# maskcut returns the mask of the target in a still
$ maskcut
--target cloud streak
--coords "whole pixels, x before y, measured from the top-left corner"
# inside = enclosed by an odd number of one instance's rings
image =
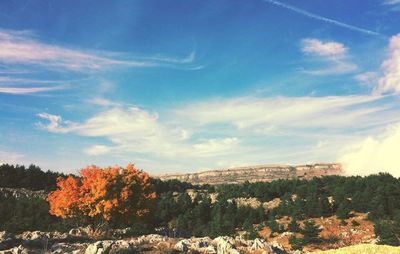
[[[112,52],[98,52],[94,51],[73,49],[56,45],[47,44],[36,40],[31,34],[27,33],[0,30],[0,62],[7,64],[38,65],[52,70],[81,72],[92,71],[98,71],[108,69],[114,67],[155,67],[194,68],[199,66],[184,66],[192,63],[195,59],[195,52],[193,52],[187,57],[182,59],[163,57],[143,57],[135,59],[128,54],[124,54]]]
[[[81,76],[93,77],[99,73],[113,70],[116,68],[155,68],[153,67],[187,70],[198,70],[203,66],[195,64],[196,52],[192,51],[187,57],[181,58],[167,57],[162,55],[137,57],[127,53],[123,53],[72,48],[61,45],[51,44],[41,41],[33,32],[9,30],[0,29],[0,74],[4,74],[0,79],[0,84],[5,84],[0,87],[0,93],[19,95],[30,94],[64,89],[66,86],[61,85],[50,87],[50,84],[63,84],[86,80]],[[47,76],[49,72],[59,77],[75,77],[76,79],[59,78],[58,80],[49,80],[45,78],[37,78]],[[21,84],[32,86],[30,87],[21,87]],[[24,76],[16,76],[20,74],[24,74]],[[46,86],[39,86],[43,84]]]
[[[16,87],[0,87],[0,93],[16,95],[23,95],[36,93],[52,91],[65,89],[65,87],[63,86],[56,86],[54,87],[30,87],[26,88]]]
[[[299,14],[312,19],[321,21],[330,24],[350,30],[362,33],[368,35],[383,37],[387,37],[377,32],[362,28],[344,23],[336,20],[318,15],[307,11],[288,4],[279,1],[273,0],[262,0],[265,2],[278,6]]]
[[[290,129],[295,129],[312,130],[316,128],[336,129],[347,128],[355,125],[354,123],[369,125],[369,118],[378,115],[380,111],[386,110],[386,107],[378,106],[371,106],[373,103],[385,98],[380,96],[361,95],[359,96],[336,96],[314,97],[275,97],[271,98],[241,97],[227,99],[209,100],[189,105],[182,109],[178,109],[176,113],[179,118],[189,120],[197,126],[204,126],[212,124],[230,124],[239,129],[269,130],[284,131]]]

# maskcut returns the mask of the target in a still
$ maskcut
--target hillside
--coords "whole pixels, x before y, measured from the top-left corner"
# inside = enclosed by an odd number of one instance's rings
[[[294,165],[258,165],[252,166],[231,168],[227,169],[211,170],[196,173],[176,174],[169,174],[157,176],[162,180],[170,180],[175,179],[180,181],[187,182],[194,184],[211,184],[215,185],[220,184],[229,184],[242,183],[247,181],[250,182],[270,182],[279,179],[291,179],[295,178],[304,179],[311,179],[314,177],[318,177],[328,175],[341,175],[343,172],[341,165],[336,163],[320,163],[318,164]]]

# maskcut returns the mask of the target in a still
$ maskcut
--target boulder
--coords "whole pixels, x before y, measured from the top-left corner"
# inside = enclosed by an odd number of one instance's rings
[[[216,243],[217,247],[217,253],[220,254],[240,254],[238,250],[236,250],[235,245],[234,247],[235,241],[233,238],[224,236],[226,237],[219,237],[215,238],[213,242]]]
[[[20,245],[20,246],[12,248],[13,249],[3,250],[5,251],[0,251],[0,254],[29,254],[31,253],[28,249],[23,247],[23,246]]]
[[[175,246],[175,249],[181,252],[186,252],[190,249],[189,248],[190,243],[189,245],[188,240],[184,239],[186,240],[182,240],[178,242]]]
[[[134,252],[134,248],[130,242],[123,240],[113,241],[109,240],[106,240],[102,241],[98,241],[87,246],[86,251],[85,249],[85,254],[115,254],[132,253]]]
[[[85,249],[85,254],[106,254],[110,252],[111,246],[113,243],[113,241],[107,240],[103,241],[98,241],[87,246],[86,251]]]
[[[86,248],[86,244],[79,243],[75,244],[61,243],[56,243],[51,246],[50,250],[52,254],[69,254],[82,253]]]
[[[204,237],[200,238],[194,238],[194,243],[196,248],[200,249],[209,247],[212,240],[208,237]]]
[[[27,232],[24,232],[17,237],[24,241],[22,242],[27,245],[38,245],[42,246],[47,244],[51,238],[51,234],[48,232],[35,231],[31,232],[29,231],[25,231]]]
[[[118,240],[112,244],[110,249],[109,254],[118,254],[133,253],[134,251],[134,247],[128,242],[124,240]]]
[[[69,235],[80,237],[84,237],[88,236],[88,233],[86,229],[82,227],[77,227],[79,228],[74,228],[69,231]]]
[[[112,230],[112,235],[115,237],[119,237],[128,236],[132,234],[133,232],[132,228],[131,228],[127,227],[129,228],[120,229],[116,229]]]
[[[146,243],[156,243],[163,242],[167,241],[167,237],[156,234],[148,234],[150,235],[145,235],[138,237],[138,238],[136,242],[139,244]]]

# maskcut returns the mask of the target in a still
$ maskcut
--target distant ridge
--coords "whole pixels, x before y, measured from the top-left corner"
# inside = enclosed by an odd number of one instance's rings
[[[295,178],[302,179],[311,179],[314,177],[319,177],[327,175],[342,175],[343,172],[341,164],[335,163],[318,163],[314,164],[294,165],[274,164],[258,165],[214,170],[210,170],[193,173],[171,174],[159,175],[157,177],[163,180],[169,180],[174,179],[195,184],[210,184],[214,185],[221,184],[229,184],[242,183],[247,181],[252,182],[268,182],[280,179],[291,179]]]

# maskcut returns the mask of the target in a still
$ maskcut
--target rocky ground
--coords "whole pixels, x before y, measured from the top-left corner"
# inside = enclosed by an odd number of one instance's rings
[[[233,254],[244,253],[253,253],[257,254],[266,253],[301,253],[292,250],[288,239],[294,233],[288,232],[271,234],[270,228],[266,227],[260,231],[260,239],[246,240],[240,237],[235,238],[223,236],[212,239],[208,237],[198,238],[172,238],[155,234],[130,237],[130,228],[114,230],[108,233],[109,237],[89,237],[94,234],[87,228],[80,228],[72,229],[67,233],[34,231],[15,235],[5,232],[0,232],[0,254],[29,253],[53,253],[57,254],[66,253],[102,254],[111,253],[209,253],[229,253]],[[367,214],[355,213],[345,223],[334,216],[326,218],[319,218],[315,219],[316,224],[321,228],[321,238],[328,240],[317,246],[308,246],[304,248],[305,253],[324,250],[335,249],[351,245],[376,243],[372,222],[366,220]],[[277,222],[286,226],[291,220],[287,217],[283,217]]]
[[[49,253],[60,254],[64,253],[79,254],[104,254],[127,253],[146,253],[150,254],[163,253],[218,253],[222,254],[227,253],[233,254],[246,253],[271,253],[282,254],[286,253],[283,248],[276,243],[268,243],[262,239],[257,239],[248,241],[240,238],[222,237],[218,237],[214,239],[208,237],[200,238],[191,238],[185,239],[171,238],[155,234],[139,236],[140,237],[127,237],[122,235],[129,232],[129,229],[121,230],[114,232],[114,237],[105,238],[96,240],[87,236],[84,228],[72,229],[69,233],[51,232],[25,232],[19,235],[15,235],[5,232],[0,232],[0,254],[30,254]]]

